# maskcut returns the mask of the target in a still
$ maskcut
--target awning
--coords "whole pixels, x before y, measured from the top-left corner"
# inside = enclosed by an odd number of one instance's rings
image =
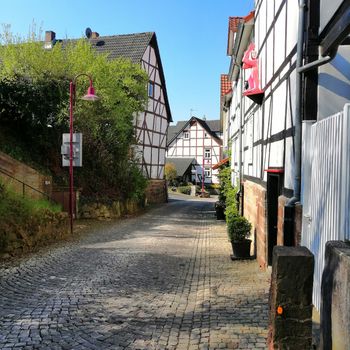
[[[264,169],[265,172],[270,173],[276,173],[280,174],[284,173],[284,169],[282,168],[267,168],[269,169]]]
[[[219,168],[221,166],[228,163],[230,159],[228,158],[230,157],[227,157],[211,167],[213,168],[211,169],[215,170]]]

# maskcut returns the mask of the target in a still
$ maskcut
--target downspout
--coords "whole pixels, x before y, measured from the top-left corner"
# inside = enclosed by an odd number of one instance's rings
[[[244,115],[243,102],[244,101],[243,94],[244,81],[243,80],[243,71],[241,67],[240,68],[240,80],[241,90],[240,99],[241,97],[240,104],[240,155],[240,165],[239,163],[240,169],[240,185],[239,189],[241,201],[241,206],[240,210],[241,212],[241,216],[243,216],[244,212],[244,205],[243,207],[244,200],[243,195],[244,197],[243,184],[243,174],[244,170],[243,159],[243,152],[242,135],[242,131]]]
[[[301,135],[302,131],[301,127],[302,89],[302,73],[298,71],[302,67],[303,59],[303,53],[305,22],[306,0],[299,0],[299,13],[298,28],[297,47],[296,70],[296,97],[295,101],[296,105],[295,110],[294,142],[295,165],[293,197],[289,199],[285,206],[284,213],[284,246],[295,246],[294,232],[295,204],[300,201],[301,183],[301,152],[302,144]]]
[[[243,187],[242,183],[243,181],[242,160],[242,129],[243,107],[243,75],[241,67],[237,65],[239,69],[240,85],[241,89],[240,98],[240,104],[239,125],[239,157],[238,161],[239,177],[239,189],[237,193],[236,197],[239,203],[240,216],[241,214],[243,217]]]
[[[295,149],[295,163],[294,186],[293,197],[287,202],[286,206],[294,207],[296,203],[300,200],[301,178],[301,149],[302,145],[301,140],[301,124],[302,84],[302,73],[298,71],[302,67],[303,57],[304,33],[305,22],[305,18],[306,0],[299,0],[299,15],[297,47],[296,70],[297,71],[296,78],[296,97],[295,104],[296,102],[295,117],[295,131],[294,135]]]
[[[294,135],[295,157],[295,165],[294,184],[293,197],[289,199],[285,206],[284,221],[284,245],[291,246],[295,245],[294,234],[295,204],[300,201],[301,187],[301,164],[302,142],[302,74],[309,70],[314,69],[331,61],[336,56],[336,51],[330,55],[323,57],[320,59],[307,64],[303,66],[303,53],[305,26],[306,0],[299,0],[299,9],[298,32],[297,47],[296,70],[296,97],[295,101],[296,105],[295,112],[295,130]]]

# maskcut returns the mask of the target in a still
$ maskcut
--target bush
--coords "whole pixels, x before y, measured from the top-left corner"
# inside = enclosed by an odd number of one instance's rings
[[[177,192],[188,195],[192,194],[191,193],[191,186],[180,186],[177,188]]]
[[[239,241],[243,241],[249,237],[252,226],[251,224],[245,217],[241,216],[235,216],[228,220],[227,225],[228,223],[228,236],[230,241],[239,242]]]

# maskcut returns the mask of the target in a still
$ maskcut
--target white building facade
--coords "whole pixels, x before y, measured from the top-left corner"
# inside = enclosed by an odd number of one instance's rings
[[[226,134],[224,148],[232,147],[232,165],[233,183],[239,182],[240,186],[242,213],[253,223],[257,257],[260,267],[271,265],[273,246],[278,245],[306,245],[315,255],[314,304],[320,310],[320,299],[321,281],[324,263],[325,244],[327,240],[344,239],[350,235],[345,228],[350,215],[340,208],[349,208],[350,197],[348,187],[341,178],[349,178],[350,166],[346,166],[349,156],[346,152],[350,147],[345,136],[346,120],[350,108],[344,106],[350,99],[349,69],[350,65],[350,50],[348,44],[349,27],[347,19],[348,7],[346,1],[339,0],[332,2],[322,1],[256,0],[255,11],[244,17],[231,17],[229,25],[228,54],[232,58],[228,75],[233,89],[224,95],[221,114]],[[343,203],[342,207],[335,203]]]
[[[221,134],[219,125],[220,125],[219,121],[207,121],[194,117],[193,117],[187,122],[179,122],[181,127],[177,128],[175,132],[169,129],[167,155],[167,159],[176,158],[193,158],[192,175],[191,181],[198,184],[202,183],[203,175],[205,184],[216,184],[219,182],[218,177],[218,170],[213,170],[212,166],[218,163],[222,158],[222,145]]]

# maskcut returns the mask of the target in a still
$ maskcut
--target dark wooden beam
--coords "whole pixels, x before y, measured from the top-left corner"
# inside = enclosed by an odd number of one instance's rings
[[[322,41],[321,42],[321,55],[324,56],[331,55],[343,41],[347,38],[350,33],[350,0],[345,0],[335,14],[324,30],[321,34]]]

